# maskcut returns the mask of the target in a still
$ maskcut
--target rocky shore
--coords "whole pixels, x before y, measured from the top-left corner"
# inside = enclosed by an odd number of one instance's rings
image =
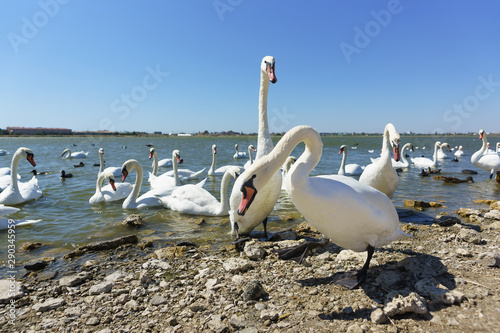
[[[331,283],[331,273],[361,269],[365,254],[344,250],[331,243],[317,249],[303,264],[279,259],[274,250],[302,242],[306,239],[321,239],[321,235],[306,224],[274,234],[268,241],[253,239],[244,243],[201,246],[186,242],[162,248],[150,240],[137,238],[131,228],[131,236],[85,246],[67,254],[64,258],[45,258],[16,267],[17,281],[7,278],[0,280],[0,332],[281,332],[498,332],[500,325],[499,265],[500,261],[500,202],[481,202],[483,209],[460,209],[455,215],[437,215],[431,224],[406,223],[402,228],[414,238],[376,249],[366,281],[360,289],[351,290]]]

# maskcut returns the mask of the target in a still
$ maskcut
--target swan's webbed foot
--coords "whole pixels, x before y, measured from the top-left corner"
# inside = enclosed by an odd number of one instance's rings
[[[304,260],[307,256],[311,254],[314,249],[320,246],[325,246],[328,244],[329,240],[326,238],[318,242],[306,242],[302,244],[272,251],[278,254],[279,258],[285,260],[293,260],[301,264],[302,264]]]
[[[368,246],[367,251],[367,258],[364,265],[360,271],[354,272],[340,273],[334,274],[333,279],[331,282],[337,284],[344,286],[351,290],[356,288],[365,282],[369,265],[370,262],[375,250],[373,246]]]

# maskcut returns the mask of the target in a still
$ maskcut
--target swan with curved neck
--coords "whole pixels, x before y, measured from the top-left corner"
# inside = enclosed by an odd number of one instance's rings
[[[240,234],[248,233],[255,228],[258,224],[263,223],[265,232],[267,236],[267,217],[272,212],[281,192],[282,177],[280,172],[277,169],[271,180],[267,182],[265,187],[261,189],[261,194],[257,200],[251,207],[246,215],[237,214],[237,208],[242,196],[241,192],[233,186],[230,198],[230,209],[229,216],[233,229],[235,224],[240,225]],[[272,151],[274,147],[268,126],[267,111],[267,99],[270,82],[274,84],[277,82],[275,71],[275,60],[272,56],[267,56],[262,59],[261,64],[259,102],[259,119],[257,152],[254,164]]]
[[[393,168],[405,168],[409,167],[410,163],[409,162],[406,158],[405,153],[406,150],[410,150],[414,151],[414,147],[413,147],[412,143],[407,143],[402,147],[401,152],[401,160],[396,162],[394,159],[391,159],[392,164]]]
[[[400,137],[393,124],[389,123],[385,127],[383,137],[382,153],[380,159],[374,163],[368,165],[365,168],[359,179],[359,181],[368,185],[386,194],[390,198],[392,198],[397,188],[399,180],[398,175],[392,166],[391,157],[391,145],[395,161],[400,161],[400,153],[399,149],[400,143]]]
[[[132,190],[132,185],[129,183],[115,183],[114,176],[111,172],[105,171],[99,173],[96,183],[96,191],[93,196],[89,200],[89,204],[94,204],[105,201],[108,202],[120,200],[125,198],[129,195]],[[109,185],[102,187],[103,182],[106,178],[109,182]]]
[[[386,195],[370,186],[357,181],[350,177],[335,175],[310,177],[310,173],[320,160],[322,152],[322,143],[319,133],[309,126],[298,126],[293,128],[284,135],[270,154],[258,160],[237,179],[233,188],[237,189],[243,194],[236,213],[245,216],[261,194],[261,190],[274,175],[275,171],[279,169],[296,146],[301,142],[305,142],[305,150],[292,166],[287,174],[285,182],[290,198],[297,209],[309,223],[339,246],[359,252],[368,251],[367,260],[358,275],[354,285],[346,284],[353,287],[363,282],[367,272],[369,264],[375,248],[407,236],[399,227],[399,219],[395,208],[391,201]],[[240,225],[235,224],[237,230]]]
[[[128,175],[132,170],[136,170],[136,177],[133,189],[123,203],[121,208],[127,209],[146,208],[148,207],[161,206],[162,204],[161,200],[158,197],[158,195],[162,194],[166,195],[166,193],[159,193],[158,191],[152,190],[149,191],[139,197],[138,196],[140,192],[142,184],[143,172],[142,167],[137,160],[131,159],[122,164],[122,182],[124,182]]]
[[[181,183],[179,175],[178,164],[182,164],[183,160],[180,157],[180,153],[177,149],[172,152],[172,165],[173,169],[171,172],[167,172],[159,176],[153,174],[155,170],[153,170],[153,173],[149,173],[149,180],[151,189],[157,189],[166,187],[173,188],[171,187],[181,186]],[[152,155],[150,150],[149,159],[155,154]]]
[[[346,145],[342,145],[339,150],[339,154],[343,154],[341,164],[338,173],[340,175],[350,176],[359,175],[363,172],[363,168],[361,165],[357,164],[350,164],[346,165],[347,151],[347,147]]]
[[[0,203],[14,205],[40,198],[42,196],[42,192],[38,185],[38,180],[34,175],[30,181],[23,183],[19,183],[17,178],[18,170],[18,165],[21,159],[25,157],[32,166],[36,166],[33,152],[29,149],[24,147],[20,147],[13,156],[11,163],[10,185],[5,190],[0,193]]]
[[[428,158],[422,157],[416,157],[411,159],[412,164],[413,164],[419,167],[437,167],[438,165],[437,153],[439,148],[440,148],[441,144],[439,141],[436,141],[434,145],[434,151],[433,158],[432,160]]]
[[[486,171],[490,172],[490,180],[495,173],[496,175],[496,171],[500,171],[500,154],[498,153],[485,154],[488,148],[486,132],[482,128],[479,132],[479,137],[483,142],[481,148],[471,156],[471,162],[476,166]]]
[[[212,163],[209,169],[208,174],[209,176],[220,175],[224,175],[226,171],[230,168],[236,166],[234,165],[227,165],[220,167],[216,169],[217,151],[217,145],[213,144],[211,150],[212,148]]]
[[[228,215],[229,206],[228,203],[227,193],[229,181],[231,177],[237,178],[242,169],[236,166],[231,166],[224,174],[221,182],[220,191],[220,202],[209,192],[200,186],[191,184],[185,185],[175,188],[170,195],[160,197],[161,200],[167,208],[186,214],[209,216],[224,216]]]
[[[99,148],[99,151],[98,149],[100,164],[99,171],[98,175],[103,172],[110,173],[114,176],[116,177],[121,176],[121,168],[119,167],[106,167],[108,168],[104,169],[104,165],[105,164],[103,154],[104,156],[104,150],[103,148]]]
[[[88,152],[82,152],[84,151],[78,152],[71,152],[71,150],[69,149],[64,149],[60,157],[64,159],[79,158],[86,158],[88,154]]]
[[[204,172],[206,168],[200,170],[195,172],[188,169],[179,169],[177,164],[182,164],[183,160],[180,156],[179,150],[174,150],[172,154],[173,166],[173,170],[167,172],[160,176],[161,177],[166,176],[170,177],[174,177],[176,186],[180,186],[180,182],[183,181],[197,178]]]
[[[245,163],[244,168],[248,168],[253,162],[254,161],[252,151],[255,152],[256,150],[254,146],[253,145],[249,145],[248,148],[248,152],[249,160]]]
[[[440,159],[446,159],[450,158],[448,156],[443,150],[444,147],[448,148],[450,151],[450,147],[449,144],[445,142],[441,144],[437,153],[437,158]]]

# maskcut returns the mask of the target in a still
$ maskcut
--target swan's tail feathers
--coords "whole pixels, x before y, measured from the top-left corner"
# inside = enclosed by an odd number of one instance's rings
[[[196,186],[203,187],[205,184],[207,180],[207,178],[204,178],[204,179],[196,184]]]
[[[409,238],[413,238],[413,236],[405,233],[399,227],[396,232],[396,236],[395,240],[401,240]]]
[[[20,226],[25,225],[34,224],[39,222],[43,220],[39,219],[37,220],[24,220],[16,221],[16,226]]]
[[[198,177],[199,175],[205,171],[206,167],[201,170],[192,174],[189,178],[192,178],[190,179]]]
[[[148,172],[149,176],[148,177],[148,182],[150,183],[156,179],[158,177],[156,176],[151,172]]]

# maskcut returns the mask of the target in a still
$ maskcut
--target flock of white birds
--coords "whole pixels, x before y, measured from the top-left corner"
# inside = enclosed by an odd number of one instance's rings
[[[153,169],[148,178],[150,189],[140,196],[144,169],[136,159],[125,161],[121,167],[111,167],[104,169],[103,148],[99,150],[101,168],[97,177],[95,194],[89,199],[90,205],[105,201],[123,200],[122,208],[127,209],[161,206],[187,214],[214,216],[229,215],[233,234],[237,237],[247,234],[262,222],[266,231],[267,216],[271,213],[283,188],[306,220],[337,245],[355,251],[368,251],[368,257],[362,269],[351,277],[339,279],[338,283],[353,289],[364,281],[375,248],[408,236],[401,231],[398,215],[391,200],[398,186],[398,175],[395,168],[413,166],[436,168],[440,158],[447,158],[442,148],[450,146],[446,143],[435,142],[433,159],[418,157],[406,160],[405,150],[414,148],[410,142],[400,149],[400,137],[393,124],[388,123],[383,132],[381,156],[365,167],[355,164],[346,164],[347,146],[341,146],[339,154],[343,153],[342,161],[338,174],[311,177],[310,173],[320,160],[322,152],[322,141],[317,131],[310,126],[297,126],[288,131],[274,147],[267,121],[267,97],[270,83],[276,83],[275,60],[271,55],[262,58],[259,100],[259,125],[255,161],[252,155],[255,149],[252,145],[247,149],[250,159],[244,167],[230,166],[216,167],[217,146],[212,147],[213,160],[207,175],[222,175],[219,201],[203,187],[205,179],[196,184],[181,184],[186,180],[199,178],[205,170],[194,171],[178,168],[182,161],[179,150],[173,150],[172,158],[159,161],[155,147],[150,146],[150,157],[153,161]],[[29,149],[22,147],[14,153],[10,168],[0,168],[0,217],[14,213],[21,209],[4,205],[19,205],[42,196],[36,176],[27,182],[19,181],[17,170],[20,159],[26,159],[35,167],[34,153]],[[485,130],[479,130],[482,147],[471,156],[471,162],[476,166],[487,171],[500,182],[500,152],[489,151]],[[65,149],[60,158],[85,158],[88,153],[75,152]],[[305,142],[305,150],[297,159],[289,156],[297,145]],[[125,182],[129,173],[135,170],[137,174],[134,184]],[[234,159],[248,156],[245,152],[240,152],[236,144]],[[2,217],[0,227],[7,228],[13,221]],[[171,166],[173,170],[158,175],[159,167]],[[230,178],[237,179],[228,198],[228,187]],[[38,220],[15,221],[16,225],[34,223]],[[454,154],[460,156],[465,154],[460,146]],[[122,182],[115,182],[115,177],[121,177]],[[359,175],[359,181],[349,176]],[[103,187],[104,180],[110,183]]]

